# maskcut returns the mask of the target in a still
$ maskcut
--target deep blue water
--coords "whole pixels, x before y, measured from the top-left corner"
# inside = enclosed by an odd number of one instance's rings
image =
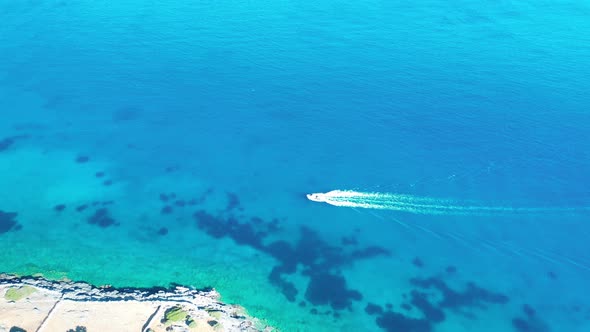
[[[581,1],[451,2],[333,1],[166,1],[0,1],[0,211],[19,213],[13,218],[0,214],[0,271],[82,279],[95,283],[134,286],[166,285],[172,282],[219,288],[225,300],[242,304],[251,314],[285,331],[398,331],[474,331],[584,331],[590,329],[590,304],[587,299],[590,258],[588,252],[590,184],[590,5]],[[306,201],[304,193],[348,189],[478,201],[491,206],[580,207],[580,211],[492,216],[436,216],[341,208]]]

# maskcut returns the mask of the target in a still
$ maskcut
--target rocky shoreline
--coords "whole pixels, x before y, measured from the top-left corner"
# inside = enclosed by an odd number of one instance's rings
[[[236,305],[225,304],[219,301],[220,295],[213,289],[194,289],[182,286],[143,288],[117,288],[108,286],[98,287],[82,282],[48,280],[41,277],[22,277],[6,274],[0,274],[0,332],[45,331],[89,331],[106,330],[151,332],[172,331],[275,331],[255,319],[247,316],[242,308]]]

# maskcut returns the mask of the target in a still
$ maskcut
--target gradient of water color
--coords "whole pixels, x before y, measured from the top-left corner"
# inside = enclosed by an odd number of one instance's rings
[[[174,283],[218,288],[225,301],[241,303],[251,314],[284,331],[525,331],[587,331],[590,327],[588,226],[588,213],[482,216],[413,215],[401,212],[346,209],[308,201],[304,194],[337,189],[478,201],[490,206],[587,206],[590,201],[590,96],[590,5],[577,1],[451,2],[333,1],[127,1],[111,2],[56,0],[0,1],[0,232],[0,271],[63,277],[119,286],[153,286]]]

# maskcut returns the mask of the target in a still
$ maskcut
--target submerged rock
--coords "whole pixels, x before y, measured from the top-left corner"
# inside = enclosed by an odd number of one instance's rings
[[[5,138],[1,140],[0,141],[0,152],[8,149],[8,148],[14,144],[14,139],[10,137],[6,138]]]
[[[90,217],[87,220],[89,224],[92,224],[97,225],[103,228],[105,228],[111,226],[117,226],[120,224],[114,220],[110,215],[108,209],[104,208],[99,208],[101,209],[96,210],[94,214]]]
[[[89,157],[85,155],[80,155],[78,156],[77,156],[75,160],[77,164],[78,163],[87,163],[89,161]]]
[[[2,139],[0,139],[0,152],[2,152],[9,149],[10,148],[15,144],[17,140],[29,138],[29,136],[27,135],[16,135],[14,136],[6,137]]]
[[[18,229],[18,223],[15,219],[17,215],[17,213],[13,212],[5,212],[1,210],[0,211],[0,234],[5,233],[13,229]]]

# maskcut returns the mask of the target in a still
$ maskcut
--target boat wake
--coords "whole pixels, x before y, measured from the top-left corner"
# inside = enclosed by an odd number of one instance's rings
[[[323,202],[334,206],[369,209],[390,210],[420,214],[443,215],[481,215],[510,214],[514,213],[525,214],[590,211],[590,207],[517,207],[487,206],[473,202],[461,202],[448,199],[442,199],[387,193],[365,192],[361,192],[349,190],[334,190],[324,193],[317,193],[307,194],[307,198],[312,201],[319,202]]]
[[[590,207],[522,207],[488,206],[474,202],[414,196],[389,193],[367,192],[362,192],[350,190],[334,190],[324,193],[313,193],[305,195],[310,201],[326,203],[334,206],[351,208],[355,210],[359,209],[391,210],[426,215],[467,215],[492,216],[501,215],[505,216],[534,214],[561,213],[585,213],[590,212]],[[512,256],[534,258],[550,263],[574,266],[590,272],[590,263],[582,259],[578,259],[538,248],[527,248],[505,241],[493,241],[489,239],[479,238],[459,233],[454,230],[436,230],[413,223],[404,222],[396,218],[390,217],[386,218],[373,212],[368,212],[374,216],[384,220],[390,220],[410,231],[422,233],[444,240],[450,240],[461,244],[473,249],[486,249],[501,254],[506,254]]]

